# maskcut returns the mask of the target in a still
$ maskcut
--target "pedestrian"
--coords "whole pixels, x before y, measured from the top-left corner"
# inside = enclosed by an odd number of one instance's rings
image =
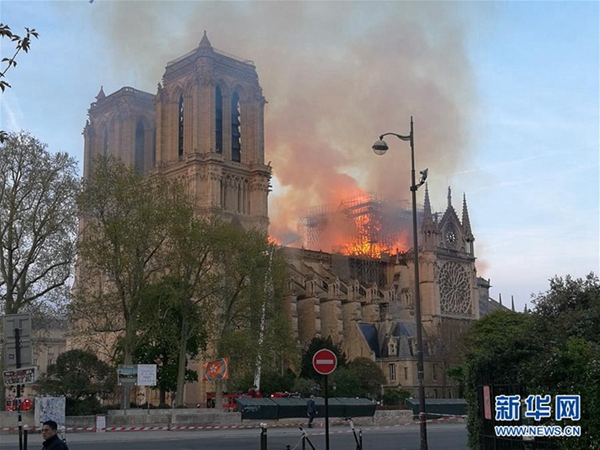
[[[68,450],[66,443],[58,436],[57,431],[58,426],[56,422],[52,420],[48,420],[43,423],[42,428],[42,436],[44,440],[43,443],[42,450]]]
[[[314,398],[314,395],[310,395],[310,397],[307,402],[307,415],[309,418],[308,424],[308,428],[312,428],[313,424],[312,423],[315,417],[318,413],[318,412]]]

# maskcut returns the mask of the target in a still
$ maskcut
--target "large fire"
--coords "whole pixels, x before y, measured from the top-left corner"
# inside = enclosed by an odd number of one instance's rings
[[[379,258],[384,254],[392,254],[408,250],[410,246],[408,237],[411,230],[410,211],[405,205],[392,202],[374,194],[368,194],[343,200],[337,207],[332,208],[322,207],[316,208],[300,220],[300,229],[305,247],[310,249],[317,250],[331,251],[344,254],[372,258]]]

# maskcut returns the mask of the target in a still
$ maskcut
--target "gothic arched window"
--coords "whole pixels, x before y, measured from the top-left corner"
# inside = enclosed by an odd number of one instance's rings
[[[441,269],[438,276],[440,289],[440,306],[442,314],[472,315],[471,298],[471,287],[467,272],[464,267],[457,262],[453,261],[449,261],[444,264]]]
[[[231,149],[232,161],[241,162],[241,117],[240,110],[239,95],[234,91],[231,102]]]
[[[216,119],[215,134],[215,149],[216,153],[222,153],[223,145],[223,103],[221,90],[219,86],[216,86],[215,93],[215,113]]]
[[[143,124],[141,120],[139,120],[136,126],[135,137],[135,167],[138,172],[143,172],[144,168],[145,139],[145,129]]]
[[[178,113],[178,155],[181,159],[184,153],[184,146],[183,148],[184,142],[184,98],[182,93],[179,100]]]

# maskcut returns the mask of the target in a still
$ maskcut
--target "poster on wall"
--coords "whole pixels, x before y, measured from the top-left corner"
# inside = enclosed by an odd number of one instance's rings
[[[207,362],[203,365],[204,369],[203,380],[206,381],[224,380],[229,378],[229,358],[220,358],[215,360]]]
[[[137,365],[118,365],[117,371],[118,381],[118,385],[128,384],[135,385],[137,381],[137,377],[138,375],[137,371],[138,369]]]
[[[156,386],[157,382],[157,364],[137,364],[137,386]]]
[[[36,427],[41,427],[42,423],[49,420],[52,420],[56,422],[59,428],[65,426],[65,403],[66,405],[65,397],[36,397],[35,400],[34,422]]]

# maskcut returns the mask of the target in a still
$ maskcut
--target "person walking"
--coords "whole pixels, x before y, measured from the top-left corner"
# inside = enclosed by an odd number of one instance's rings
[[[51,420],[43,422],[42,429],[42,436],[44,440],[42,446],[42,450],[69,450],[65,442],[58,436],[57,431],[58,426],[56,422]]]
[[[312,423],[315,417],[318,413],[316,405],[314,398],[314,395],[310,395],[310,397],[307,402],[307,415],[309,419],[308,424],[308,428],[312,428],[313,424]]]

